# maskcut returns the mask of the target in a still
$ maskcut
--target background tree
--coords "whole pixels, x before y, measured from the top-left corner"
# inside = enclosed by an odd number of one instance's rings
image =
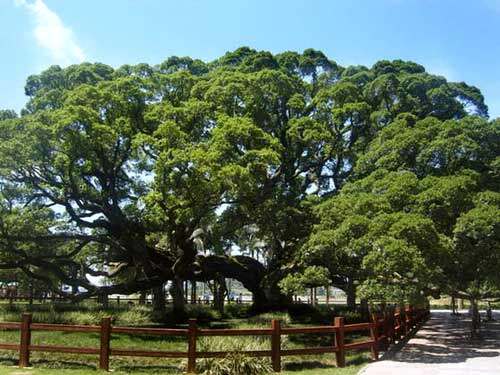
[[[417,299],[422,296],[444,293],[470,299],[474,307],[479,299],[498,294],[498,282],[489,266],[496,267],[498,256],[497,230],[498,216],[498,159],[500,143],[500,130],[498,120],[490,122],[480,117],[468,117],[461,120],[440,121],[432,117],[418,121],[412,116],[404,116],[387,126],[370,145],[366,153],[360,157],[352,181],[345,185],[339,194],[318,206],[317,213],[319,222],[303,249],[303,263],[328,266],[331,273],[342,271],[345,277],[357,277],[361,294],[373,300],[399,301]]]

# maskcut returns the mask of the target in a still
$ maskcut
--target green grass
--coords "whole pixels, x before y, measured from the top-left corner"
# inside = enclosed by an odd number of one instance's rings
[[[98,324],[102,316],[116,316],[116,325],[139,326],[158,326],[148,306],[122,307],[103,310],[96,306],[87,305],[73,306],[54,306],[48,305],[33,307],[33,322],[81,324]],[[94,355],[81,355],[35,352],[31,354],[32,369],[17,369],[18,352],[0,351],[0,374],[17,375],[26,374],[85,375],[102,373],[97,370],[98,357]],[[334,374],[338,375],[355,374],[368,361],[369,353],[365,352],[347,357],[348,368],[336,369],[333,355],[283,357],[284,374],[297,375]],[[223,319],[206,307],[191,307],[190,315],[198,317],[203,327],[222,328],[237,328],[270,327],[271,319],[280,319],[284,326],[305,326],[311,324],[321,324],[325,322],[297,322],[287,313],[273,313],[244,318],[234,318],[244,313],[236,310],[230,316]],[[180,374],[185,366],[184,360],[132,357],[111,357],[110,366],[114,374]],[[187,351],[187,340],[183,337],[166,337],[139,335],[114,334],[111,343],[112,348],[140,349],[144,350]],[[214,351],[270,349],[270,337],[205,337],[198,339],[198,350]],[[92,347],[99,348],[99,333],[33,331],[32,336],[32,344]],[[295,335],[282,337],[282,348],[314,347],[331,345],[332,337],[328,335]],[[19,321],[21,313],[27,310],[26,305],[12,307],[0,305],[0,321]],[[15,331],[0,331],[0,343],[19,343],[19,333]],[[349,340],[362,340],[363,336],[349,336]]]
[[[0,366],[0,374],[5,375],[85,375],[95,375],[104,374],[104,372],[93,370],[67,369],[44,369],[36,368],[20,369],[16,367],[12,367]],[[364,365],[358,365],[356,366],[351,366],[341,369],[334,368],[310,369],[294,371],[285,371],[281,374],[288,375],[331,375],[329,374],[338,375],[356,375]],[[151,370],[142,371],[138,370],[133,372],[133,374],[139,375],[152,374]],[[122,371],[113,371],[113,374],[120,375],[130,374],[130,372]],[[160,375],[164,373],[158,372],[155,369],[154,373]]]

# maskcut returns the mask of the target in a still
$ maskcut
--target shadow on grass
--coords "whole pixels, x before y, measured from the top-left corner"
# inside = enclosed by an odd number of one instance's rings
[[[96,365],[79,362],[75,361],[67,360],[59,360],[37,359],[30,359],[30,365],[36,368],[45,369],[60,369],[69,370],[97,370]],[[3,357],[5,358],[0,358],[0,365],[5,366],[18,366],[18,359],[8,358]]]
[[[121,339],[127,338],[131,343],[136,342],[139,344],[142,342],[145,343],[183,343],[187,345],[187,338],[180,336],[164,336],[160,335],[156,336],[145,335],[135,334],[122,334],[124,333],[117,334],[113,334],[111,339],[113,344],[113,340],[118,343]]]
[[[178,374],[183,372],[181,367],[172,365],[142,365],[136,364],[138,365],[131,365],[113,366],[113,371],[120,371],[128,373],[141,372],[146,372],[151,374],[162,371],[163,374],[165,372]]]
[[[129,373],[141,372],[152,373],[182,373],[182,365],[178,364],[177,365],[171,364],[154,365],[136,363],[132,364],[118,363],[111,362],[112,371],[117,371]],[[94,364],[80,362],[76,361],[59,359],[55,360],[43,359],[32,359],[29,364],[35,368],[55,370],[87,370],[98,371],[97,366]],[[14,358],[0,357],[0,366],[13,367],[18,365],[18,360]]]
[[[300,371],[314,369],[324,369],[329,368],[333,369],[337,367],[336,366],[332,364],[328,364],[320,361],[318,360],[310,360],[308,361],[298,361],[288,362],[283,364],[283,369],[286,371]]]
[[[306,370],[337,369],[335,362],[333,353],[331,358],[324,357],[320,359],[312,359],[300,358],[296,360],[290,360],[283,363],[283,370],[293,372],[297,372]],[[349,354],[346,358],[346,366],[356,366],[369,363],[370,361],[368,354],[359,352],[361,353],[355,353]]]

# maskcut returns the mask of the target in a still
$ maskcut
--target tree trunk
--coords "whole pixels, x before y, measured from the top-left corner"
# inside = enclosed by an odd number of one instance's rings
[[[184,281],[184,298],[186,304],[188,302],[189,290],[189,283],[186,279],[186,281]]]
[[[225,294],[226,290],[225,279],[224,277],[221,277],[214,281],[214,306],[216,309],[220,314],[224,314],[224,302]]]
[[[279,283],[285,275],[280,269],[269,273],[263,278],[260,284],[256,286],[257,292],[256,290],[252,290],[254,298],[254,304],[252,308],[255,311],[262,312],[266,311],[281,310],[289,306],[292,302],[291,296],[288,296],[282,293]],[[255,298],[263,298],[260,302]]]
[[[166,303],[164,285],[163,283],[161,286],[156,287],[152,289],[152,293],[153,301],[152,300],[153,308],[153,313],[163,316],[165,315],[166,311]]]
[[[191,281],[191,304],[196,304],[197,298],[197,285],[196,281]]]
[[[252,307],[253,312],[261,312],[265,311],[268,307],[268,300],[265,293],[262,289],[258,288],[258,289],[251,290],[252,294],[252,298],[253,302]]]
[[[173,299],[173,313],[175,320],[179,321],[183,321],[186,317],[185,304],[183,287],[183,283],[182,279],[176,277],[172,280],[172,284],[170,289],[170,293]]]
[[[451,303],[452,315],[456,315],[457,314],[456,309],[456,300],[454,296],[451,296]]]
[[[29,305],[31,308],[33,304],[34,294],[34,287],[32,282],[30,280],[29,287]]]
[[[348,309],[354,311],[356,308],[356,289],[354,284],[352,278],[349,278],[347,283],[347,287],[345,291],[347,299],[347,303]]]
[[[360,312],[361,316],[365,321],[369,321],[370,319],[369,308],[367,299],[361,299],[360,302]]]
[[[109,295],[107,294],[102,294],[100,295],[101,299],[101,303],[103,308],[106,309],[109,307]]]
[[[471,339],[475,339],[479,337],[480,319],[478,308],[477,300],[473,299],[470,300],[471,306]]]
[[[139,303],[140,305],[144,305],[146,304],[146,300],[147,292],[145,291],[141,291],[139,297]]]

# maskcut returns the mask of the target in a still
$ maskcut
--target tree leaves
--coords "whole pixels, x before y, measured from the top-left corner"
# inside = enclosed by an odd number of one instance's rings
[[[144,63],[113,68],[106,65],[85,63],[64,68],[54,66],[28,78],[25,89],[30,100],[18,119],[12,112],[0,112],[0,187],[4,206],[13,209],[18,216],[55,206],[58,213],[50,221],[49,237],[64,233],[66,249],[84,246],[91,266],[100,269],[119,263],[134,271],[109,290],[136,290],[141,283],[152,286],[174,277],[186,278],[199,270],[199,254],[190,236],[198,228],[213,228],[204,232],[203,242],[208,252],[236,246],[241,229],[251,226],[260,242],[268,271],[267,280],[279,280],[288,265],[327,267],[331,278],[354,277],[362,279],[373,276],[378,266],[370,261],[363,266],[364,257],[373,256],[376,242],[388,248],[388,262],[399,268],[397,247],[401,244],[403,255],[410,252],[408,267],[421,274],[422,264],[429,264],[430,247],[441,254],[462,215],[480,201],[493,199],[491,195],[476,196],[480,190],[495,190],[499,183],[499,123],[486,121],[487,109],[479,89],[429,74],[420,65],[400,60],[379,62],[371,67],[342,67],[315,49],[277,54],[242,47],[208,63],[189,57],[172,56],[155,67]],[[42,217],[33,216],[34,226],[45,228]],[[67,275],[69,266],[61,264],[57,273]],[[30,229],[7,219],[8,226]],[[75,258],[68,256],[70,266],[75,267]]]

